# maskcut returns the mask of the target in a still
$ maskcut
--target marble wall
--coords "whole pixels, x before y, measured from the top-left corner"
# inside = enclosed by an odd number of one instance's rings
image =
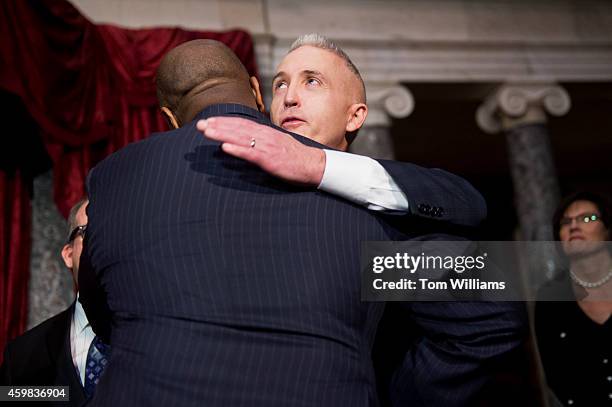
[[[57,209],[53,200],[52,173],[50,171],[34,179],[34,185],[32,205],[32,245],[30,271],[29,298],[28,329],[67,308],[74,299],[72,288],[72,277],[70,272],[65,266],[61,258],[60,253],[65,241],[67,233],[66,222]]]
[[[174,26],[205,30],[221,30],[241,27],[256,35],[273,35],[279,38],[291,38],[310,31],[318,31],[337,39],[362,40],[465,41],[485,42],[518,40],[530,43],[589,40],[609,42],[612,37],[612,3],[604,0],[548,0],[536,1],[481,0],[341,0],[332,2],[319,0],[199,0],[71,0],[81,11],[95,21],[112,23],[129,27]]]

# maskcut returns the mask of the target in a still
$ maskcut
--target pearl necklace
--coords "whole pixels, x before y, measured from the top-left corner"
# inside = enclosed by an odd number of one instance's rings
[[[588,282],[583,280],[578,277],[570,270],[570,275],[573,281],[577,284],[585,288],[596,288],[601,286],[608,282],[612,277],[612,267],[607,274],[601,279],[595,282]]]

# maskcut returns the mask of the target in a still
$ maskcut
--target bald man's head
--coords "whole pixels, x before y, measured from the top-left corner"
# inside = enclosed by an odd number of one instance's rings
[[[164,56],[157,71],[156,79],[157,95],[160,107],[167,114],[166,108],[172,113],[176,121],[175,125],[180,126],[192,120],[199,111],[210,105],[220,103],[238,103],[257,109],[260,96],[257,82],[255,78],[251,78],[243,65],[234,53],[225,45],[217,41],[200,39],[186,42],[173,49]],[[252,89],[255,84],[257,89]]]

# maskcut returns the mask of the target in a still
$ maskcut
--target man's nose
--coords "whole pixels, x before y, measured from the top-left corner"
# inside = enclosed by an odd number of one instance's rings
[[[295,86],[289,85],[286,92],[285,91],[284,102],[285,108],[297,106],[299,103],[299,96],[297,90]]]

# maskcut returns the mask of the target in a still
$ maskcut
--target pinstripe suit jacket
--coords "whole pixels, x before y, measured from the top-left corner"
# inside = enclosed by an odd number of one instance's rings
[[[284,184],[248,163],[223,154],[216,143],[202,137],[192,122],[179,129],[155,135],[130,145],[105,159],[89,174],[88,187],[90,202],[87,210],[89,222],[80,272],[80,299],[97,334],[111,339],[112,351],[110,363],[89,406],[111,406],[365,406],[378,404],[370,351],[383,303],[360,303],[359,246],[362,240],[385,240],[397,236],[393,228],[364,209],[326,194]],[[204,110],[195,120],[215,115],[236,115],[267,123],[267,119],[253,110],[237,105],[215,105]],[[296,136],[303,144],[318,145],[309,140]]]

